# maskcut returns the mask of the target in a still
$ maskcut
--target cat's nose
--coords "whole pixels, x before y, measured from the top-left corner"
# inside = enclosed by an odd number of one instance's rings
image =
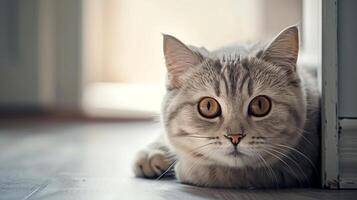
[[[224,135],[226,138],[230,140],[233,145],[237,146],[243,137],[245,137],[245,135],[241,134],[230,134],[228,135]]]

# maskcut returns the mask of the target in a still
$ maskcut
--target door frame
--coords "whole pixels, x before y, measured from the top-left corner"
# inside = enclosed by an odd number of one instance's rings
[[[338,112],[338,60],[337,25],[337,12],[338,0],[322,0],[322,35],[321,58],[322,92],[321,111],[322,133],[321,142],[322,146],[321,151],[322,166],[321,170],[322,184],[323,188],[335,189],[339,188],[339,153],[338,149],[339,135]]]

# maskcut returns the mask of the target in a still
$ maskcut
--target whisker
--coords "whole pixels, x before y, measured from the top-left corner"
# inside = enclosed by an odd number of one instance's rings
[[[269,174],[274,176],[274,180],[276,188],[279,188],[278,180],[274,171],[272,168],[259,153],[255,151],[255,154],[259,156],[259,157],[263,162],[266,167],[264,168],[268,168],[271,173],[272,174]]]
[[[297,132],[295,133],[297,133],[308,143],[313,146],[316,146],[309,140],[307,140],[309,139],[305,137],[304,134],[304,133],[308,133],[306,131],[301,129],[297,128]]]
[[[283,156],[291,161],[298,167],[300,171],[307,181],[308,181],[309,185],[311,185],[310,179],[308,178],[306,174],[301,167],[293,158],[282,152],[275,149],[270,148],[269,150],[271,150]],[[278,148],[280,150],[284,150],[279,148],[280,147],[275,147],[271,145],[271,147]]]
[[[170,170],[171,172],[171,170],[177,162],[179,160],[175,160],[162,174],[158,177],[157,176],[156,180],[161,180],[163,176],[164,177]]]
[[[190,154],[198,150],[199,150],[204,147],[208,146],[212,144],[217,144],[217,142],[213,142],[200,146],[199,147],[192,150],[188,152]]]
[[[184,137],[199,138],[214,139],[218,139],[219,137],[218,136],[214,137],[207,136],[193,135],[187,135],[183,136],[178,136],[180,137]]]
[[[162,178],[163,177],[172,169],[177,162],[178,161],[177,159],[161,174],[158,178],[157,176],[156,180],[161,180]],[[189,154],[193,153],[193,152],[198,150],[204,147],[208,146],[212,144],[216,144],[218,142],[210,142],[212,143],[205,144],[196,148],[195,148],[189,152]]]
[[[301,182],[302,183],[300,179],[295,172],[291,167],[291,166],[278,156],[273,153],[272,153],[266,149],[262,149],[263,151],[278,159],[279,160],[288,167],[288,168],[299,182],[301,186]]]
[[[187,171],[193,170],[196,167],[200,165],[200,161],[206,161],[206,158],[202,157],[199,157],[191,161],[190,166],[191,167],[186,168],[186,172]],[[217,152],[212,150],[207,151],[205,152],[209,154],[209,155],[213,155],[217,154]],[[198,151],[196,148],[196,151],[201,152],[202,149],[203,151],[203,148],[199,148]],[[214,174],[210,174],[213,176],[214,176]]]
[[[295,148],[285,145],[279,144],[273,144],[271,145],[275,145],[287,148],[301,155],[302,156],[311,164],[314,169],[316,174],[318,174],[318,171],[315,165],[311,160],[310,158],[309,158],[303,153]]]

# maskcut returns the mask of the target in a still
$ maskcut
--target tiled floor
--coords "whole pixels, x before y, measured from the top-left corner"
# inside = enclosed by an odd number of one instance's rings
[[[336,191],[313,189],[271,190],[228,190],[205,188],[199,188],[180,184],[173,179],[160,181],[139,179],[133,177],[130,169],[131,161],[135,152],[149,142],[159,131],[159,126],[151,122],[67,122],[55,120],[41,120],[27,121],[8,120],[0,122],[0,199],[8,200],[17,199],[83,199],[87,200],[94,199],[104,200],[109,199],[150,199],[154,200],[165,199],[194,199],[281,199],[285,200],[292,199],[341,199],[345,200],[352,199],[357,199],[357,190]]]

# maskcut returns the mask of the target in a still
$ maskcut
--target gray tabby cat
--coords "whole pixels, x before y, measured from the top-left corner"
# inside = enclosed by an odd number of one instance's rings
[[[176,176],[180,182],[199,186],[220,187],[253,188],[308,187],[317,183],[319,175],[319,112],[319,94],[316,81],[312,76],[296,66],[298,56],[299,44],[299,36],[297,27],[293,26],[282,31],[270,44],[263,48],[257,46],[230,48],[209,52],[203,48],[188,47],[172,36],[164,35],[164,51],[168,73],[167,92],[163,104],[163,119],[166,133],[138,154],[134,164],[134,172],[136,176],[150,178],[158,177],[174,163]],[[176,159],[175,164],[171,158],[173,154]]]

